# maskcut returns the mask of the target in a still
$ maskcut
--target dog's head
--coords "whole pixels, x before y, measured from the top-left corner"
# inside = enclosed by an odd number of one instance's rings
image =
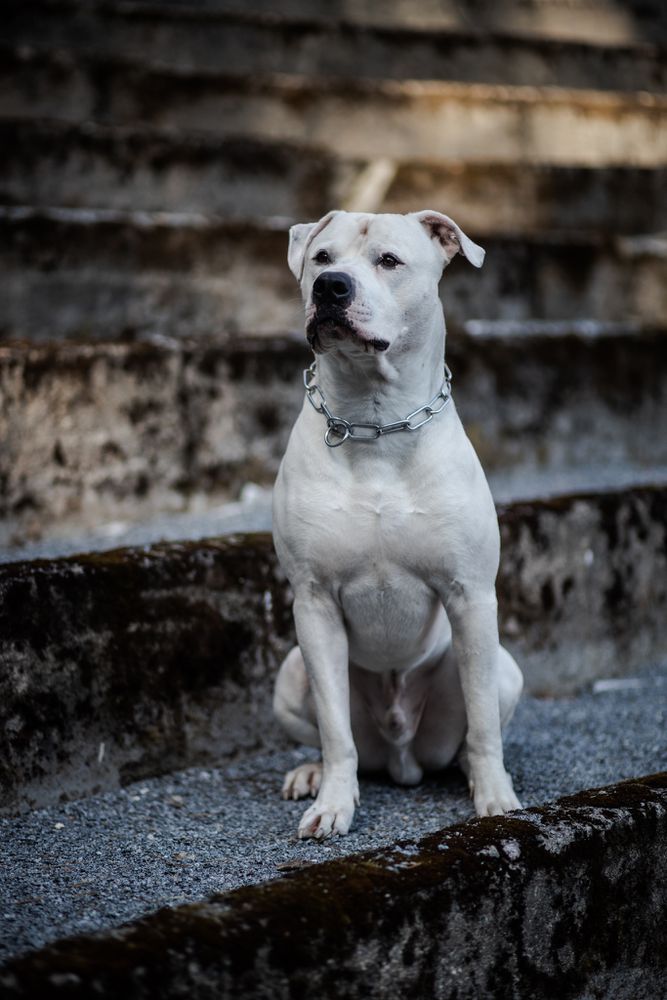
[[[306,309],[306,331],[309,342],[317,353],[336,346],[347,353],[387,351],[395,345],[406,347],[406,339],[429,327],[428,318],[439,305],[437,286],[443,269],[458,252],[477,267],[481,267],[485,251],[471,241],[448,216],[428,210],[407,215],[330,212],[317,222],[296,225],[291,228],[288,261],[290,268],[300,283]]]

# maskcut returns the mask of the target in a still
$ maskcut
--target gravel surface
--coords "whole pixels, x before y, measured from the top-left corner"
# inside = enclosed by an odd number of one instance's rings
[[[65,936],[107,928],[167,906],[175,906],[239,886],[279,877],[285,865],[319,861],[416,837],[472,815],[463,779],[456,768],[429,778],[416,788],[404,790],[382,780],[361,780],[362,801],[349,837],[323,843],[298,842],[294,836],[304,803],[282,801],[279,794],[284,771],[315,755],[309,751],[297,750],[252,757],[219,769],[193,769],[133,784],[122,790],[0,821],[0,958],[18,954]],[[524,806],[536,805],[583,789],[655,772],[667,768],[667,664],[624,682],[613,681],[577,698],[550,700],[523,699],[506,736],[506,761]]]

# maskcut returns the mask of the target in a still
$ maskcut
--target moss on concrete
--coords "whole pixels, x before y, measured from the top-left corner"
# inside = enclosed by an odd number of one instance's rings
[[[291,641],[292,625],[287,592],[277,570],[270,537],[262,535],[194,543],[166,544],[143,550],[126,549],[59,560],[16,564],[0,567],[0,687],[4,719],[0,773],[4,809],[53,800],[54,793],[79,794],[201,760],[224,756],[257,743],[256,718],[268,718],[272,672]]]
[[[194,905],[164,910],[112,932],[68,940],[8,964],[0,973],[7,998],[26,996],[78,996],[177,997],[378,997],[387,1000],[407,994],[461,1000],[486,996],[510,996],[518,998],[580,996],[589,981],[621,982],[632,969],[636,1000],[650,996],[650,987],[665,970],[667,939],[663,917],[667,826],[667,777],[665,773],[567,797],[554,805],[461,824],[410,843],[302,869],[278,881],[239,890]]]

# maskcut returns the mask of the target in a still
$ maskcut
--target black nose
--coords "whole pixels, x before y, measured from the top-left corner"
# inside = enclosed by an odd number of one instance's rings
[[[352,299],[354,290],[354,283],[351,277],[343,272],[326,271],[319,275],[314,283],[312,294],[314,301],[318,304],[331,304],[345,307]]]

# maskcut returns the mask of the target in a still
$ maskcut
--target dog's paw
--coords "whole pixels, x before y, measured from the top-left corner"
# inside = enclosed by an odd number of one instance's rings
[[[319,790],[322,778],[322,766],[321,762],[303,763],[287,773],[282,788],[282,795],[283,799],[297,800],[308,796],[315,797]]]
[[[299,839],[313,838],[317,840],[323,840],[333,835],[345,835],[349,831],[355,811],[355,801],[358,802],[358,796],[348,795],[334,797],[324,796],[320,793],[317,799],[303,814],[298,829],[298,835]]]
[[[512,810],[522,808],[521,804],[514,791],[510,775],[505,770],[501,770],[492,776],[484,775],[470,781],[470,789],[477,817],[501,815]]]

